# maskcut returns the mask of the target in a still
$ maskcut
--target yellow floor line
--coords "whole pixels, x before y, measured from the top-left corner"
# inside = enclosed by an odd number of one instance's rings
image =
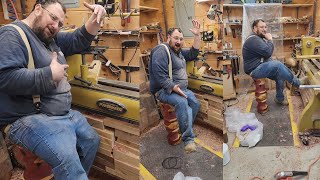
[[[253,91],[250,95],[250,99],[246,108],[246,111],[244,112],[248,113],[252,110],[251,109],[254,97],[254,93]],[[233,146],[234,147],[236,148],[240,146],[240,142],[238,138],[236,137],[234,141]]]
[[[298,137],[298,129],[297,124],[294,120],[293,115],[293,107],[291,99],[290,91],[287,91],[287,97],[289,104],[289,112],[290,118],[292,129],[292,133],[294,144],[295,147],[299,147],[300,145],[300,141]]]
[[[140,174],[144,180],[156,180],[156,178],[143,166],[140,162]]]
[[[204,148],[218,156],[218,157],[223,158],[223,153],[220,151],[216,151],[211,148],[212,147],[207,146],[197,138],[194,139],[196,143]]]

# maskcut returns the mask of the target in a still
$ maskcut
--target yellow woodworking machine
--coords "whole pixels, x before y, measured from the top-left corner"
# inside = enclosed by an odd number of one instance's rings
[[[308,77],[309,85],[320,85],[320,38],[318,37],[303,37],[300,43],[295,45],[295,49],[296,59],[300,59],[300,64],[301,74]],[[320,116],[319,112],[320,104],[320,90],[311,88],[306,90],[300,89],[303,101],[307,103],[303,110],[299,123],[298,121],[298,126],[299,132],[303,132],[307,131],[311,129],[320,129]]]
[[[304,94],[308,94],[306,96],[308,103],[304,109],[303,110],[300,120],[299,125],[298,123],[299,132],[303,132],[307,130],[314,129],[320,129],[320,117],[319,113],[320,103],[320,91],[316,89],[310,89]],[[302,69],[304,73],[308,78],[310,85],[320,85],[320,63],[319,59],[304,59],[302,62]]]
[[[193,90],[200,91],[205,93],[223,97],[223,79],[208,75],[205,75],[205,72],[208,71],[210,72],[212,70],[211,67],[206,64],[202,66],[202,67],[198,69],[195,64],[195,61],[189,61],[187,63],[188,83],[188,87]]]
[[[69,65],[68,71],[68,75],[69,81],[71,85],[72,101],[73,106],[86,109],[92,112],[98,113],[117,119],[138,125],[140,117],[139,90],[139,86],[130,83],[118,81],[110,80],[103,78],[99,77],[101,68],[101,64],[100,60],[93,60],[90,66],[86,63],[85,59],[85,55],[77,54],[66,58]]]

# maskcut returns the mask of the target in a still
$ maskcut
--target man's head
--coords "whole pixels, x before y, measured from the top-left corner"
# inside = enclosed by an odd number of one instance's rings
[[[254,19],[252,26],[252,31],[259,36],[263,38],[265,38],[265,36],[267,32],[267,27],[265,22],[263,21],[265,20],[259,19],[255,20]]]
[[[31,27],[34,32],[39,38],[42,41],[46,43],[50,43],[59,31],[63,24],[65,17],[66,10],[59,0],[37,0],[33,8],[31,15],[33,15],[32,21],[32,27]]]
[[[167,38],[167,42],[172,49],[177,53],[180,52],[181,49],[183,44],[183,34],[180,28],[170,28],[168,31]]]

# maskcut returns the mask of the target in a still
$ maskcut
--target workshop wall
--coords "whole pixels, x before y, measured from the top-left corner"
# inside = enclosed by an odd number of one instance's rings
[[[210,5],[214,2],[206,1],[198,1],[194,0],[195,13],[195,17],[199,22],[201,25],[201,30],[199,31],[213,31],[216,39],[211,43],[206,43],[202,42],[201,50],[205,50],[206,49],[212,51],[222,51],[222,41],[223,35],[221,30],[224,26],[222,24],[218,24],[218,20],[212,20],[208,19],[207,14],[207,10],[208,12]],[[164,0],[165,4],[166,19],[168,27],[166,28],[175,27],[176,27],[174,7],[174,1],[168,0]],[[218,62],[217,57],[222,55],[222,52],[215,52],[208,54],[206,61],[210,66],[216,70],[217,70],[221,69],[222,65]],[[185,43],[184,47],[191,47],[193,43],[193,38],[185,38]],[[221,1],[221,3],[220,10],[223,11],[222,6],[223,1]],[[203,63],[197,63],[198,67],[199,66]],[[166,24],[161,22],[160,24]]]
[[[284,37],[280,37],[283,42],[283,53],[275,54],[275,58],[284,60],[290,58],[292,54],[295,44],[299,42],[302,35],[312,34],[313,27],[313,23],[315,23],[315,31],[317,31],[317,26],[319,26],[319,18],[314,17],[314,9],[313,5],[314,1],[310,0],[305,1],[301,0],[293,0],[291,4],[287,5],[283,5],[282,10],[282,16],[281,20],[285,23],[283,23]],[[225,50],[235,50],[242,59],[242,31],[243,9],[242,5],[231,4],[229,2],[224,4],[223,18],[224,20],[224,38]],[[248,82],[252,82],[252,78],[246,75],[241,75],[241,74],[235,77],[238,92],[241,92],[242,87],[248,88],[252,83],[248,83],[244,86],[238,82],[244,80]],[[268,81],[267,88],[275,88],[273,81]],[[254,89],[253,85],[249,90]]]

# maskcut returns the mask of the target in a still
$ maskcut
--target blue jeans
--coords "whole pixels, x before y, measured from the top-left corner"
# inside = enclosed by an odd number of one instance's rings
[[[42,114],[37,114],[24,117],[14,122],[9,130],[9,139],[14,143],[26,148],[45,161],[52,167],[54,178],[57,180],[75,179],[80,180],[88,179],[87,175],[93,162],[99,145],[100,139],[96,132],[88,123],[84,116],[79,111],[70,110],[69,113],[63,116],[49,116]]]
[[[195,135],[194,135],[192,127],[193,127],[193,123],[200,108],[200,104],[194,95],[193,92],[187,89],[182,91],[186,94],[188,98],[185,98],[173,92],[171,94],[167,94],[163,89],[161,89],[158,94],[157,98],[162,102],[167,103],[175,107],[175,110],[177,118],[179,124],[179,128],[182,135],[182,139],[185,145],[195,141],[194,140]]]
[[[283,94],[284,87],[284,83],[285,79],[287,81],[294,86],[299,87],[300,83],[298,79],[294,76],[290,69],[289,69],[282,63],[278,61],[272,60],[261,64],[255,69],[251,72],[251,74],[252,78],[257,79],[264,78],[268,78],[276,81],[276,99],[281,102],[284,100],[284,92]]]

